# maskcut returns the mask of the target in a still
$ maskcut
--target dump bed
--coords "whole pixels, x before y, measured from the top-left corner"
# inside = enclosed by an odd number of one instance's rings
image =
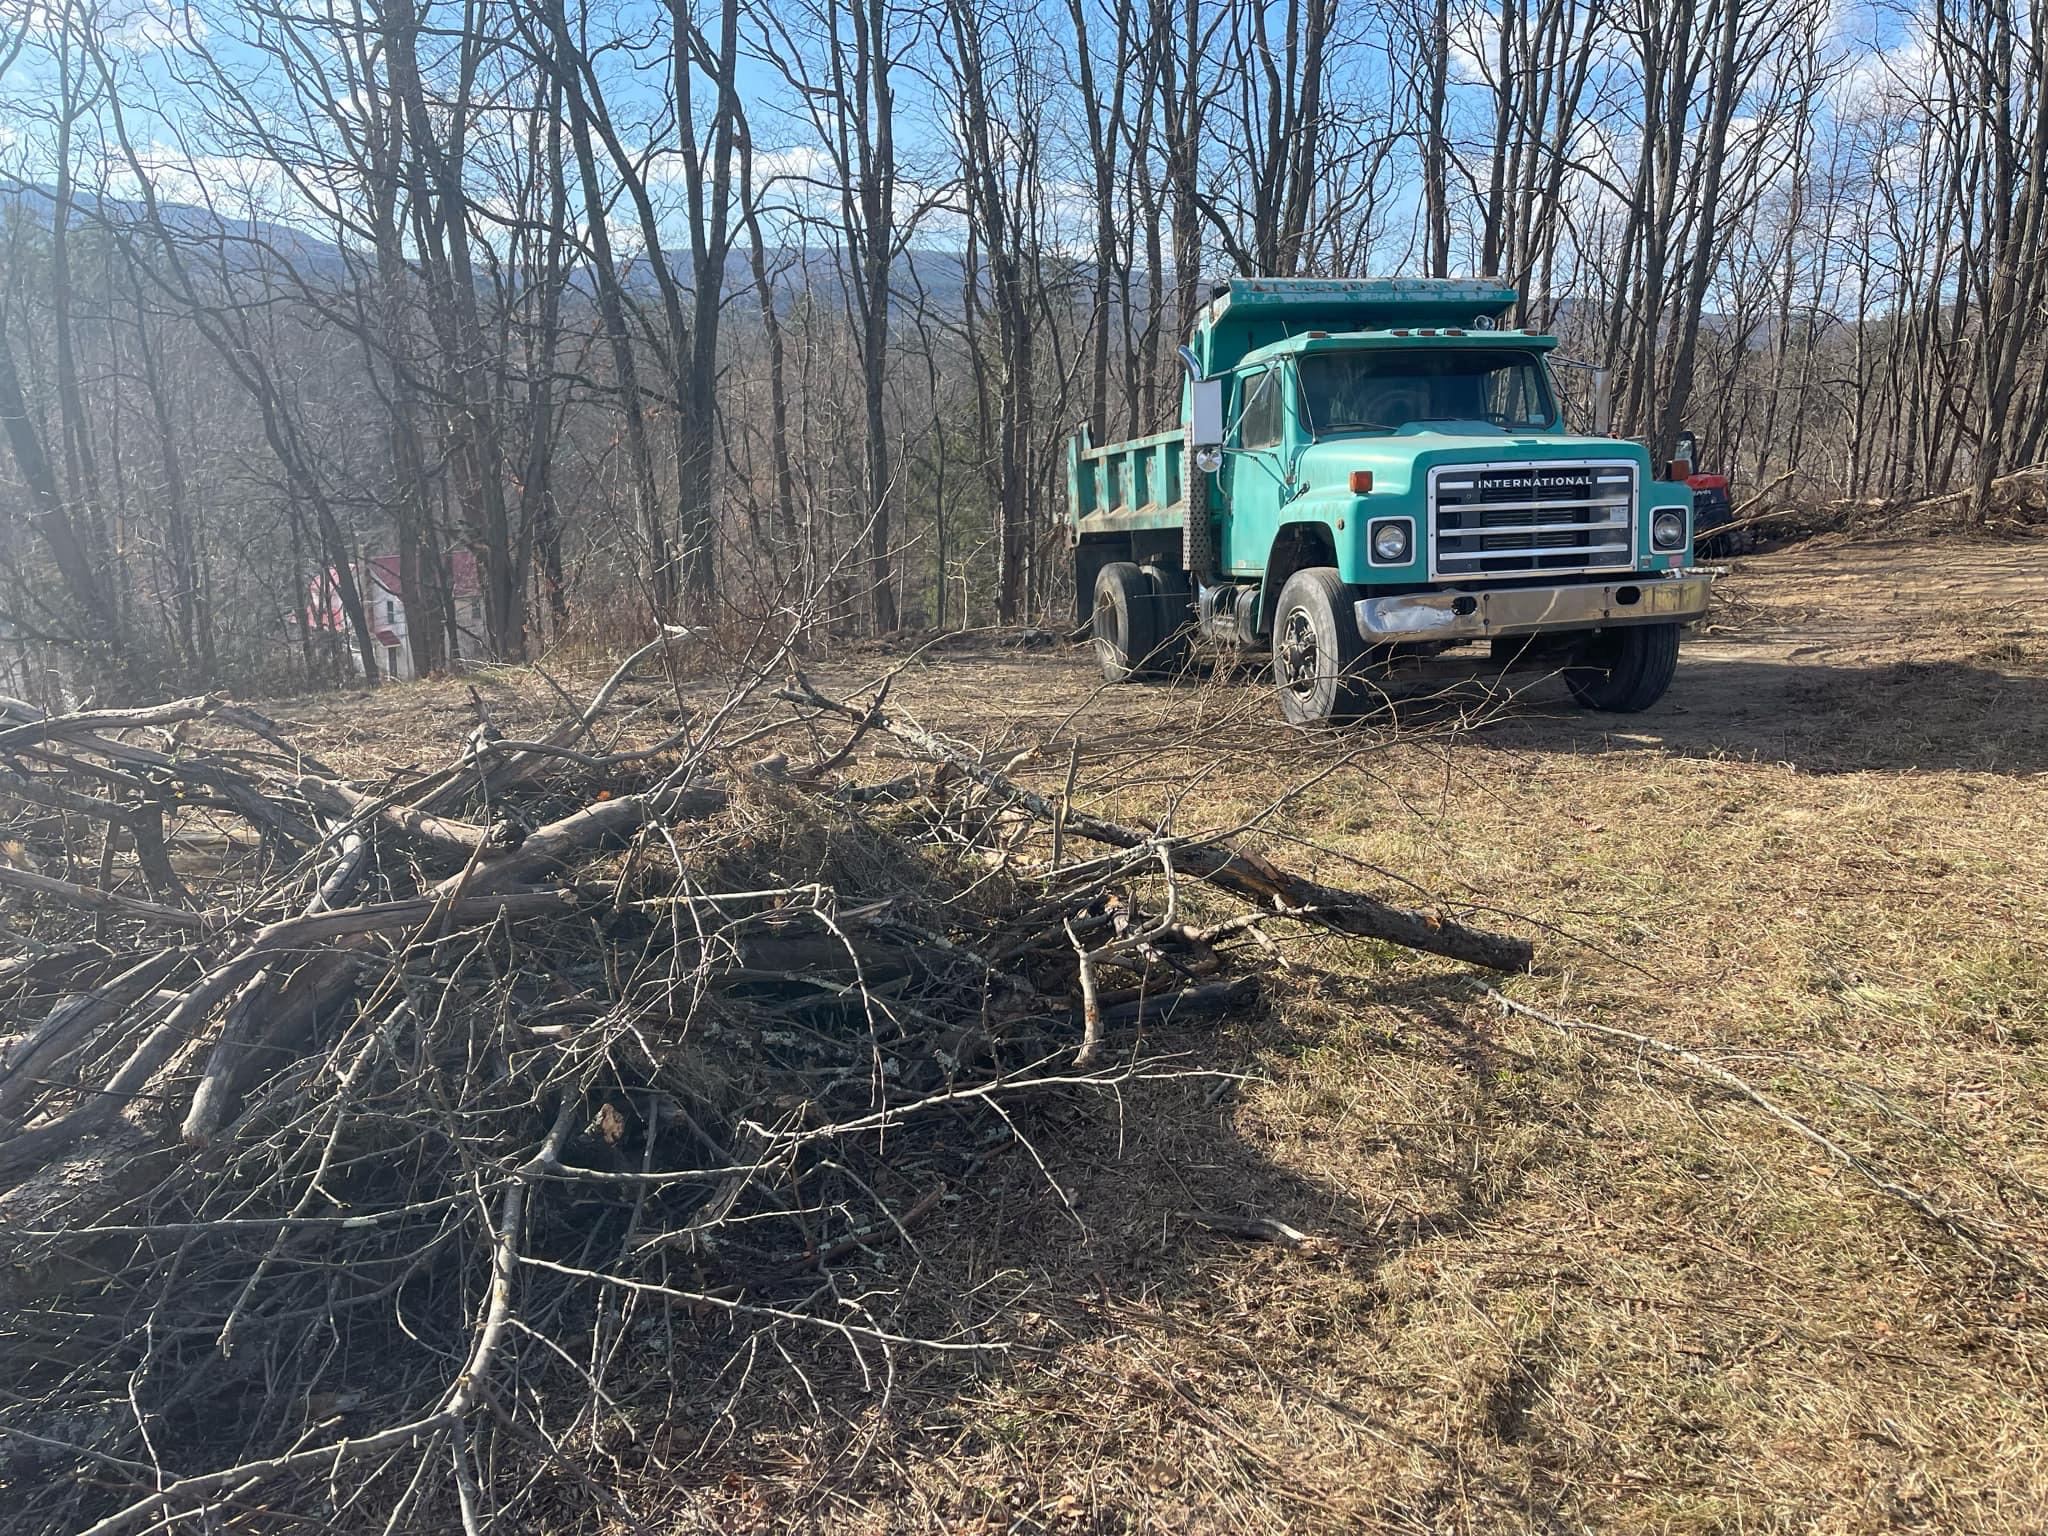
[[[1490,279],[1408,278],[1278,279],[1234,279],[1218,287],[1212,300],[1199,314],[1189,343],[1203,371],[1211,375],[1227,371],[1253,350],[1308,332],[1344,333],[1396,327],[1466,326],[1481,320],[1496,324],[1516,303],[1516,292]]]
[[[1068,519],[1071,536],[1077,539],[1088,533],[1129,532],[1137,530],[1179,528],[1183,519],[1185,434],[1179,430],[1094,447],[1085,425],[1068,442]]]

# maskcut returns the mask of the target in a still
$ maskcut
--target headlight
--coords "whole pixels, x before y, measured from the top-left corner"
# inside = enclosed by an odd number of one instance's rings
[[[1374,559],[1381,564],[1404,564],[1409,558],[1411,546],[1410,524],[1403,520],[1378,521],[1372,525],[1370,539]]]
[[[1652,526],[1652,539],[1654,547],[1660,550],[1677,550],[1684,546],[1686,539],[1686,518],[1683,512],[1672,510],[1663,510],[1654,515]]]

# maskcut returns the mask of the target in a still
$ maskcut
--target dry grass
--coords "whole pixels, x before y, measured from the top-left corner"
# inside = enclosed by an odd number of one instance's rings
[[[1487,1007],[1447,964],[1322,939],[1290,949],[1291,967],[1257,1015],[1122,1046],[1244,1076],[1136,1083],[1124,1096],[1060,1104],[1022,1127],[1060,1189],[1017,1154],[924,1224],[891,1278],[1005,1317],[1012,1352],[996,1367],[908,1358],[889,1392],[868,1391],[828,1354],[741,1358],[695,1393],[699,1417],[646,1423],[620,1401],[647,1454],[633,1501],[675,1531],[2015,1531],[2048,1527],[2048,1315],[2038,1274],[1985,1262],[1742,1104],[1634,1058]],[[896,697],[933,726],[1041,752],[1024,774],[1057,785],[1076,734],[1092,798],[1122,811],[1174,809],[1184,828],[1234,822],[1311,779],[1271,820],[1275,852],[1365,885],[1379,866],[1551,933],[1519,999],[1702,1050],[1898,1177],[2042,1242],[2048,1221],[2048,585],[2034,545],[1972,544],[1967,571],[1928,571],[1924,552],[1822,545],[1743,563],[1665,705],[1633,720],[1574,715],[1555,684],[1536,682],[1509,706],[1414,702],[1396,730],[1315,742],[1282,733],[1251,686],[1100,691],[1077,656],[934,651],[905,670]],[[468,723],[459,688],[427,684],[361,707],[286,705],[315,746],[355,767],[417,755]],[[1219,1237],[1185,1219],[1188,1211],[1274,1216],[1312,1235],[1301,1249]],[[479,683],[506,726],[552,709],[544,683],[510,672]]]

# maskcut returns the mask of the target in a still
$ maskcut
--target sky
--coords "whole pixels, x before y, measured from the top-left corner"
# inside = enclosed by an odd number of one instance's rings
[[[206,203],[227,218],[263,217],[329,235],[332,230],[276,165],[219,125],[213,66],[259,101],[286,102],[282,65],[229,0],[98,0],[98,24],[119,72],[121,104],[165,199]],[[811,116],[772,59],[784,49],[782,30],[749,25],[736,82],[747,107],[760,171],[775,182],[770,228],[783,243],[809,243],[799,215],[830,218],[837,199],[820,135],[832,126]],[[666,7],[646,0],[599,0],[591,9],[592,32],[606,38],[602,67],[614,117],[628,142],[650,149],[657,194],[681,201],[680,160],[660,149],[671,140],[662,105],[668,30]],[[927,207],[912,240],[944,246],[958,243],[958,219],[947,210],[953,104],[939,81],[930,31],[904,27],[904,61],[896,74],[903,207]],[[1039,0],[1010,13],[1008,38],[1058,76],[1062,103],[1035,125],[1055,153],[1044,178],[1055,242],[1085,247],[1093,222],[1082,177],[1080,105],[1071,92],[1071,29],[1064,0]],[[54,23],[50,0],[0,0],[0,39],[28,24],[34,41],[0,81],[0,174],[47,181],[54,149],[48,108],[56,73],[44,43]],[[1834,0],[1826,31],[1842,65],[1831,94],[1838,111],[1854,112],[1899,78],[1912,79],[1924,34],[1914,10],[1885,0]],[[1341,55],[1335,85],[1345,114],[1392,112],[1374,12],[1358,5],[1340,13],[1357,38]],[[1468,142],[1485,126],[1484,78],[1494,12],[1474,3],[1463,8],[1454,40],[1453,109]],[[1401,157],[1378,197],[1377,215],[1397,232],[1413,228],[1420,192],[1412,155]],[[304,22],[296,39],[319,64],[320,20],[337,0],[283,0],[285,12]],[[136,180],[109,146],[94,179],[115,195],[133,195]],[[772,14],[790,31],[817,30],[813,0],[776,0]],[[1582,153],[1609,154],[1602,132],[1589,126],[1578,141]],[[1610,84],[1626,79],[1626,62],[1618,35],[1607,66]],[[614,220],[614,239],[633,245],[632,220]],[[428,13],[438,25],[460,16],[451,2]],[[1413,247],[1404,232],[1392,242],[1396,256]],[[90,164],[93,136],[89,124],[80,131]],[[709,82],[700,80],[699,111],[708,105]],[[271,123],[289,128],[290,113],[275,111]]]

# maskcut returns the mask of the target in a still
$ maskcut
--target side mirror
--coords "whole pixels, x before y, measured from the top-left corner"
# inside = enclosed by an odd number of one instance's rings
[[[1224,380],[1220,378],[1190,379],[1189,385],[1188,440],[1190,448],[1197,450],[1222,446],[1225,438],[1224,401]]]
[[[1583,405],[1584,428],[1588,436],[1612,436],[1612,371],[1606,366],[1552,355],[1547,366],[1553,370],[1563,369],[1586,380],[1583,392],[1574,388],[1571,406]],[[1568,424],[1580,414],[1573,408],[1562,413]]]

